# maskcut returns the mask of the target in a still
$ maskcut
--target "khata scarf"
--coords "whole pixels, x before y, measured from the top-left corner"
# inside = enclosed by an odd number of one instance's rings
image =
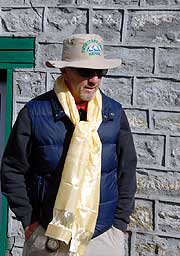
[[[55,90],[57,96],[66,114],[75,126],[67,154],[60,184],[53,211],[53,218],[47,228],[46,233],[47,236],[63,241],[68,244],[70,243],[70,255],[77,256],[85,255],[85,249],[94,232],[97,218],[99,205],[100,187],[101,163],[101,153],[102,145],[97,130],[102,120],[102,116],[101,112],[102,108],[102,98],[98,89],[95,96],[92,100],[88,102],[87,115],[87,121],[80,121],[79,114],[74,99],[64,81],[63,77],[59,77],[56,81]]]

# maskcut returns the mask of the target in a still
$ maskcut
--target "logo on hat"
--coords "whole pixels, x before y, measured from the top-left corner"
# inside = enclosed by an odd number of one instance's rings
[[[84,53],[86,53],[86,51],[89,55],[90,56],[98,55],[99,57],[101,54],[102,49],[103,51],[103,47],[101,43],[99,43],[97,39],[90,39],[92,40],[85,41],[82,47],[82,48],[81,52]]]
[[[57,68],[72,67],[80,68],[99,69],[109,69],[117,67],[121,65],[121,60],[119,59],[107,59],[104,57],[104,53],[103,40],[101,36],[94,34],[75,34],[63,40],[62,60],[48,60],[46,63],[47,66],[52,68],[53,67]]]

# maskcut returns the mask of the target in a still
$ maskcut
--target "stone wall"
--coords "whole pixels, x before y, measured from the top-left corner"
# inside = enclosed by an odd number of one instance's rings
[[[126,256],[150,256],[154,255],[169,256],[180,256],[180,113],[180,0],[67,0],[0,0],[0,36],[32,36],[36,38],[36,58],[35,69],[14,70],[14,94],[13,103],[14,108],[13,121],[25,102],[37,95],[46,91],[53,87],[53,83],[58,74],[58,70],[47,69],[44,64],[46,59],[61,58],[62,44],[63,38],[73,33],[98,33],[104,37],[106,54],[109,58],[113,57],[122,59],[122,66],[109,72],[107,76],[103,81],[102,88],[106,93],[122,103],[125,109],[132,129],[138,157],[137,179],[138,183],[136,198],[136,206],[128,232],[126,248]],[[10,243],[9,247],[11,255],[21,255],[23,243],[23,234],[21,226],[10,213],[8,234]]]

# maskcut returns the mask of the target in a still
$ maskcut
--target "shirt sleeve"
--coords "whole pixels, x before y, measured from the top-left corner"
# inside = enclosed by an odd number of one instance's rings
[[[9,205],[11,209],[15,214],[18,220],[22,222],[24,228],[25,227],[30,224],[32,209],[27,194],[25,179],[25,175],[29,168],[29,161],[31,150],[31,123],[30,119],[28,115],[28,111],[25,106],[20,112],[14,125],[11,133],[6,147],[4,153],[2,160],[1,171],[1,186],[2,194],[7,198]]]
[[[117,207],[115,213],[114,226],[124,231],[125,231],[130,220],[130,215],[132,214],[134,207],[134,198],[136,190],[136,168],[137,160],[136,153],[132,136],[128,121],[125,113],[123,109],[122,109],[120,134],[118,140],[117,151],[119,164],[118,165],[118,188],[119,194]]]

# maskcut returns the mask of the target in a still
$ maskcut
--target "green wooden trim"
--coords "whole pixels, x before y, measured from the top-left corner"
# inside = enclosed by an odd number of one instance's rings
[[[34,51],[24,51],[26,50],[22,51],[1,51],[0,49],[0,61],[3,63],[23,63],[21,62],[26,63],[33,63],[34,61]]]
[[[34,63],[0,63],[0,69],[8,69],[23,68],[32,68],[34,67]]]
[[[5,126],[5,136],[4,145],[6,144],[11,130],[12,118],[12,89],[13,73],[12,69],[8,69],[7,72],[7,77],[6,96],[6,107]],[[2,224],[0,228],[0,237],[1,235],[0,244],[0,251],[1,251],[0,255],[3,255],[3,252],[4,254],[7,247],[7,236],[6,232],[7,228],[7,214],[8,210],[7,201],[5,197],[2,197],[2,212],[3,220]]]
[[[9,135],[11,131],[12,119],[12,101],[13,69],[16,68],[30,68],[34,67],[34,63],[35,61],[34,57],[35,53],[35,38],[18,38],[0,37],[0,69],[7,69],[7,74],[6,97],[6,107],[5,130],[5,139],[4,143],[6,144],[8,140]],[[5,256],[8,247],[7,240],[7,225],[8,217],[7,212],[8,214],[8,206],[7,201],[4,196],[2,199],[2,210],[3,220],[2,224],[0,228],[0,256]]]
[[[5,251],[7,248],[7,236],[6,232],[7,228],[8,210],[7,201],[5,197],[2,197],[2,210],[3,220],[1,224],[0,231],[0,255],[4,255]]]
[[[18,50],[16,49],[23,50],[29,50],[27,49],[32,50],[30,49],[34,50],[35,48],[35,38],[25,38],[11,37],[13,38],[5,37],[0,37],[0,49],[3,50]]]
[[[13,77],[13,73],[12,69],[8,69],[7,72],[7,78],[6,95],[6,111],[5,128],[5,144],[7,143],[9,135],[11,130],[12,118],[12,89]]]

